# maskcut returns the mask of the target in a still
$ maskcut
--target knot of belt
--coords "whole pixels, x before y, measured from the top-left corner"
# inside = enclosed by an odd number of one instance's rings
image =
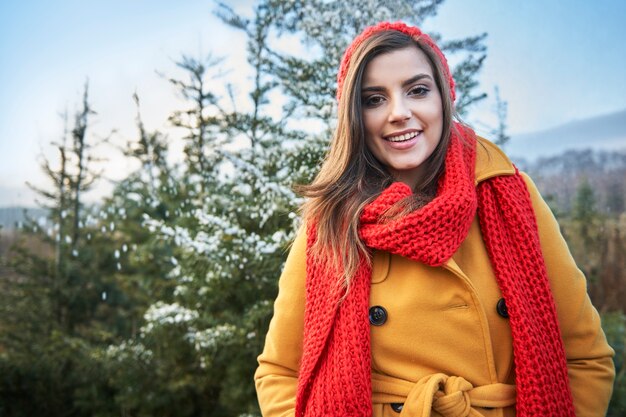
[[[475,387],[469,382],[460,376],[451,376],[441,373],[434,374],[423,377],[416,383],[388,376],[372,373],[373,403],[388,403],[401,402],[405,403],[399,416],[408,417],[430,417],[433,410],[443,417],[483,417],[483,415],[473,407],[494,408],[506,407],[515,404],[515,386],[501,383],[492,384]]]

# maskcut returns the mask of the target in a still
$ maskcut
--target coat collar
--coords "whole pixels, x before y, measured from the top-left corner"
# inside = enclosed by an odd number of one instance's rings
[[[476,157],[475,180],[476,185],[480,182],[493,177],[501,175],[515,175],[515,168],[510,160],[499,147],[490,141],[477,135]]]

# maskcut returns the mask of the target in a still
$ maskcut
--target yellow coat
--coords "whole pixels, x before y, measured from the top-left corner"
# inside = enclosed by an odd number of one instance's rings
[[[476,216],[466,239],[452,259],[441,267],[430,267],[403,257],[379,251],[374,252],[370,306],[383,306],[387,313],[387,320],[382,326],[371,326],[371,338],[374,417],[401,415],[392,408],[392,403],[405,403],[403,415],[413,417],[421,407],[429,408],[427,391],[451,377],[460,376],[474,387],[468,392],[472,409],[484,416],[515,416],[514,368],[511,333],[508,320],[499,314],[496,307],[501,297],[481,235]],[[523,175],[530,192],[538,224],[541,244],[553,294],[566,353],[569,377],[577,416],[583,417],[604,416],[610,399],[615,371],[612,360],[613,353],[600,326],[600,319],[586,292],[586,280],[572,258],[553,215],[528,176]],[[259,403],[264,417],[293,417],[299,365],[302,349],[305,296],[306,237],[302,228],[292,247],[279,282],[279,292],[263,352],[259,357],[255,380]],[[495,176],[514,174],[514,168],[503,152],[489,141],[479,138],[476,167],[476,183]],[[430,410],[423,415],[440,416],[437,412]]]

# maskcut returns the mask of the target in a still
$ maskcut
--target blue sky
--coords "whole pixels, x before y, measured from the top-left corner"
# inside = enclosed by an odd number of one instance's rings
[[[426,28],[438,28],[447,38],[488,31],[488,57],[480,79],[486,91],[491,92],[490,85],[498,85],[503,98],[508,101],[510,132],[517,133],[540,130],[569,121],[612,112],[626,108],[626,47],[624,43],[626,36],[626,2],[619,0],[600,0],[595,2],[578,0],[531,0],[521,1],[477,0],[449,0],[441,7],[439,16],[427,23]]]
[[[74,0],[47,1],[39,0],[5,0],[0,3],[0,188],[0,206],[23,203],[33,199],[24,189],[25,180],[45,185],[36,163],[39,152],[51,153],[48,142],[61,137],[63,126],[59,113],[66,109],[71,113],[79,101],[84,81],[89,78],[92,105],[97,111],[93,133],[105,137],[112,128],[118,129],[116,139],[120,144],[134,137],[134,107],[131,96],[136,90],[142,99],[143,115],[149,128],[167,128],[167,116],[178,106],[176,96],[156,70],[169,74],[176,72],[173,62],[183,53],[195,55],[211,51],[228,58],[225,64],[234,69],[245,65],[244,37],[226,27],[210,14],[215,5],[210,1],[117,0],[82,2]],[[482,89],[491,94],[496,84],[509,107],[508,123],[512,134],[537,131],[571,121],[626,109],[626,27],[626,1],[617,0],[581,1],[532,0],[522,1],[472,0],[448,0],[440,7],[438,16],[425,22],[424,30],[437,30],[447,39],[487,32],[488,57],[480,77]],[[468,120],[479,128],[484,123],[493,123],[493,100],[487,100],[472,111]],[[109,148],[105,175],[113,179],[132,168]],[[244,82],[248,82],[245,72],[235,72]],[[246,0],[234,4],[245,8]]]

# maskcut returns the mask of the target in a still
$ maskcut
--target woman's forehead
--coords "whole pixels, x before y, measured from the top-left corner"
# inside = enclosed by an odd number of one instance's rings
[[[363,87],[374,85],[382,85],[391,84],[404,81],[412,78],[419,74],[425,74],[434,79],[430,62],[425,53],[416,47],[408,47],[381,54],[372,59],[365,68],[363,76]]]

